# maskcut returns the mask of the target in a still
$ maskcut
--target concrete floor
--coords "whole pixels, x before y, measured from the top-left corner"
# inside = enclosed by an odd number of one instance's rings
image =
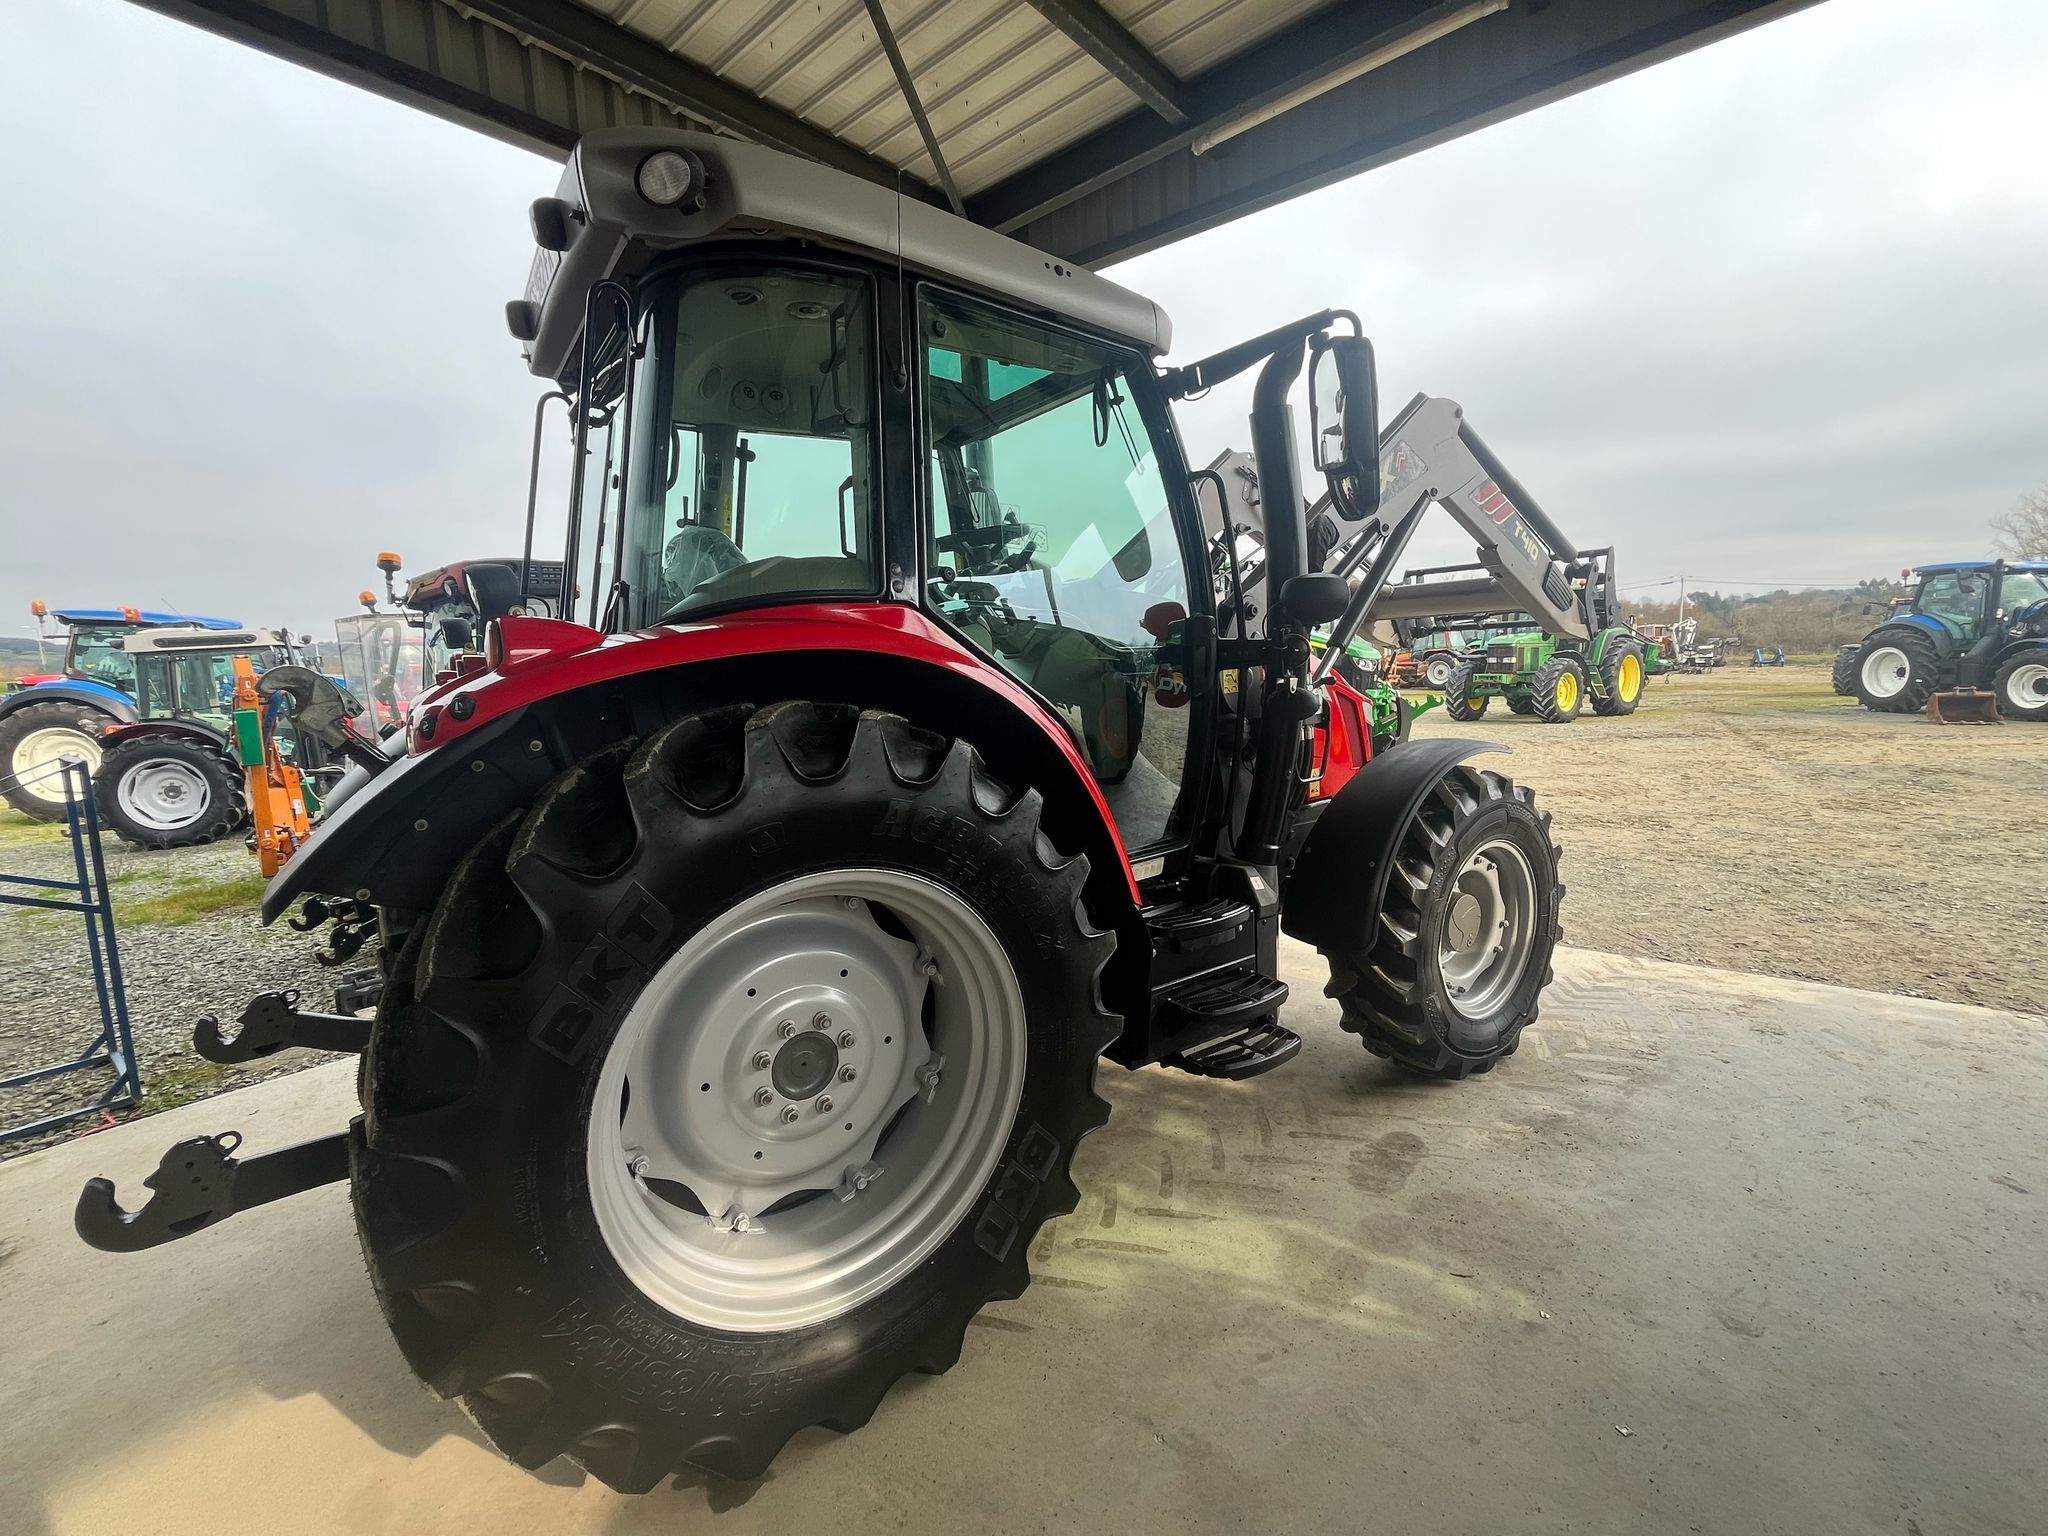
[[[1397,1080],[1337,1031],[1310,954],[1289,955],[1305,1052],[1285,1071],[1237,1086],[1162,1073],[1105,1075],[1116,1113],[1078,1160],[1084,1205],[1039,1243],[1032,1291],[980,1318],[954,1374],[902,1384],[858,1436],[802,1435],[758,1485],[677,1483],[637,1502],[558,1472],[543,1484],[495,1460],[460,1415],[414,1385],[377,1319],[338,1186],[251,1214],[192,1240],[125,1259],[89,1252],[70,1234],[70,1204],[88,1173],[117,1175],[127,1199],[172,1138],[236,1126],[256,1150],[339,1124],[353,1097],[348,1065],[283,1078],[0,1167],[0,1532],[40,1533],[858,1531],[1898,1532],[1905,1536],[2037,1531],[2048,1525],[2048,1027],[2034,1018],[1576,952],[1563,957],[1544,1019],[1515,1060],[1488,1080],[1442,1088]]]

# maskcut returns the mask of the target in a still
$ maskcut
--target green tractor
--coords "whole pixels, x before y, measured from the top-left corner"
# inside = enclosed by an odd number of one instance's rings
[[[1450,718],[1468,722],[1483,717],[1493,697],[1501,697],[1515,714],[1534,715],[1548,723],[1563,723],[1576,717],[1588,703],[1599,716],[1626,715],[1638,708],[1647,679],[1663,667],[1660,647],[1622,624],[1597,630],[1588,642],[1563,640],[1535,629],[1474,645],[1445,685],[1445,709]]]

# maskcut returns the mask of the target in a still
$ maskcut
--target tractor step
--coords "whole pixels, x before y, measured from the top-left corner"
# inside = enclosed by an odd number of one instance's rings
[[[341,1132],[242,1160],[233,1156],[243,1138],[231,1130],[217,1136],[192,1138],[172,1144],[144,1184],[153,1193],[139,1209],[128,1212],[117,1203],[115,1184],[106,1178],[89,1178],[81,1192],[73,1215],[78,1236],[92,1247],[109,1252],[135,1252],[189,1236],[239,1212],[348,1177],[348,1133]]]
[[[1251,904],[1231,897],[1216,897],[1200,901],[1150,908],[1144,914],[1155,954],[1187,954],[1241,941],[1256,918]]]
[[[296,1046],[344,1054],[360,1054],[367,1048],[371,1022],[354,1014],[327,1014],[300,1010],[298,989],[258,994],[243,1008],[234,1037],[223,1037],[217,1016],[203,1015],[194,1023],[194,1049],[206,1060],[222,1064],[241,1064]]]
[[[1219,1037],[1164,1061],[1163,1065],[1201,1076],[1235,1080],[1246,1079],[1277,1068],[1293,1058],[1302,1046],[1301,1036],[1284,1026],[1271,1022],[1254,1024]]]
[[[1300,1037],[1274,1022],[1272,1017],[1289,996],[1285,982],[1246,969],[1207,973],[1164,990],[1156,997],[1156,1016],[1164,1034],[1173,1039],[1193,1041],[1161,1056],[1162,1064],[1200,1075],[1233,1078],[1249,1077],[1285,1063],[1300,1049]]]

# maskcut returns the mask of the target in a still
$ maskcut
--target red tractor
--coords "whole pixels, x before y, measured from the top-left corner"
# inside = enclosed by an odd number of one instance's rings
[[[1301,1042],[1282,1022],[1281,934],[1322,951],[1346,1031],[1417,1075],[1464,1079],[1512,1054],[1548,979],[1562,893],[1547,818],[1465,738],[1402,742],[1374,756],[1361,696],[1312,658],[1309,631],[1330,624],[1334,652],[1356,634],[1411,525],[1375,527],[1380,479],[1372,353],[1353,316],[1324,311],[1187,366],[1161,369],[1169,322],[1148,299],[928,206],[772,150],[681,131],[610,130],[586,138],[532,218],[540,252],[509,321],[536,374],[568,398],[578,460],[567,500],[562,619],[527,614],[532,559],[468,573],[486,645],[411,704],[402,750],[352,776],[264,900],[268,920],[305,901],[377,922],[387,979],[373,1025],[265,1014],[252,1050],[295,1041],[364,1051],[361,1115],[328,1138],[238,1159],[232,1135],[180,1143],[132,1213],[95,1179],[77,1212],[87,1241],[121,1250],[182,1238],[253,1204],[345,1177],[376,1293],[407,1360],[522,1467],[567,1454],[614,1488],[644,1490],[684,1466],[753,1477],[806,1425],[858,1428],[901,1375],[950,1368],[976,1311],[1024,1290],[1034,1233],[1078,1202],[1069,1159],[1109,1110],[1094,1088],[1098,1060],[1241,1080],[1287,1063]],[[1270,517],[1262,624],[1212,562],[1171,402],[1257,367],[1254,441],[1268,508],[1302,508],[1289,394],[1308,371],[1314,458],[1340,515],[1376,540],[1354,581],[1308,568],[1302,515]]]

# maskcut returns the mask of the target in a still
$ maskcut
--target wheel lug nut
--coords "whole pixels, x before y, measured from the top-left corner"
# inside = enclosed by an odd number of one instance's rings
[[[837,1037],[837,1045],[842,1048],[852,1048],[856,1043],[856,1037],[852,1031],[848,1030],[839,1033]]]
[[[785,1019],[777,1027],[777,1033],[780,1038],[789,1039],[796,1033],[796,1026],[794,1021]]]
[[[833,1108],[833,1100],[828,1096],[820,1096],[816,1101],[815,1107],[819,1113],[830,1113]]]
[[[791,1123],[797,1120],[800,1112],[796,1106],[790,1104],[782,1110],[781,1118],[784,1123]]]
[[[820,1030],[830,1029],[832,1021],[829,1015],[822,1010],[813,1015],[811,1023],[813,1028]]]
[[[772,1090],[765,1085],[754,1090],[753,1099],[755,1104],[764,1107],[773,1102],[775,1096]]]
[[[752,1060],[752,1065],[756,1071],[767,1071],[772,1066],[772,1059],[766,1051],[756,1053]]]
[[[856,1069],[851,1065],[846,1065],[840,1069],[839,1077],[842,1082],[853,1082],[857,1076]]]

